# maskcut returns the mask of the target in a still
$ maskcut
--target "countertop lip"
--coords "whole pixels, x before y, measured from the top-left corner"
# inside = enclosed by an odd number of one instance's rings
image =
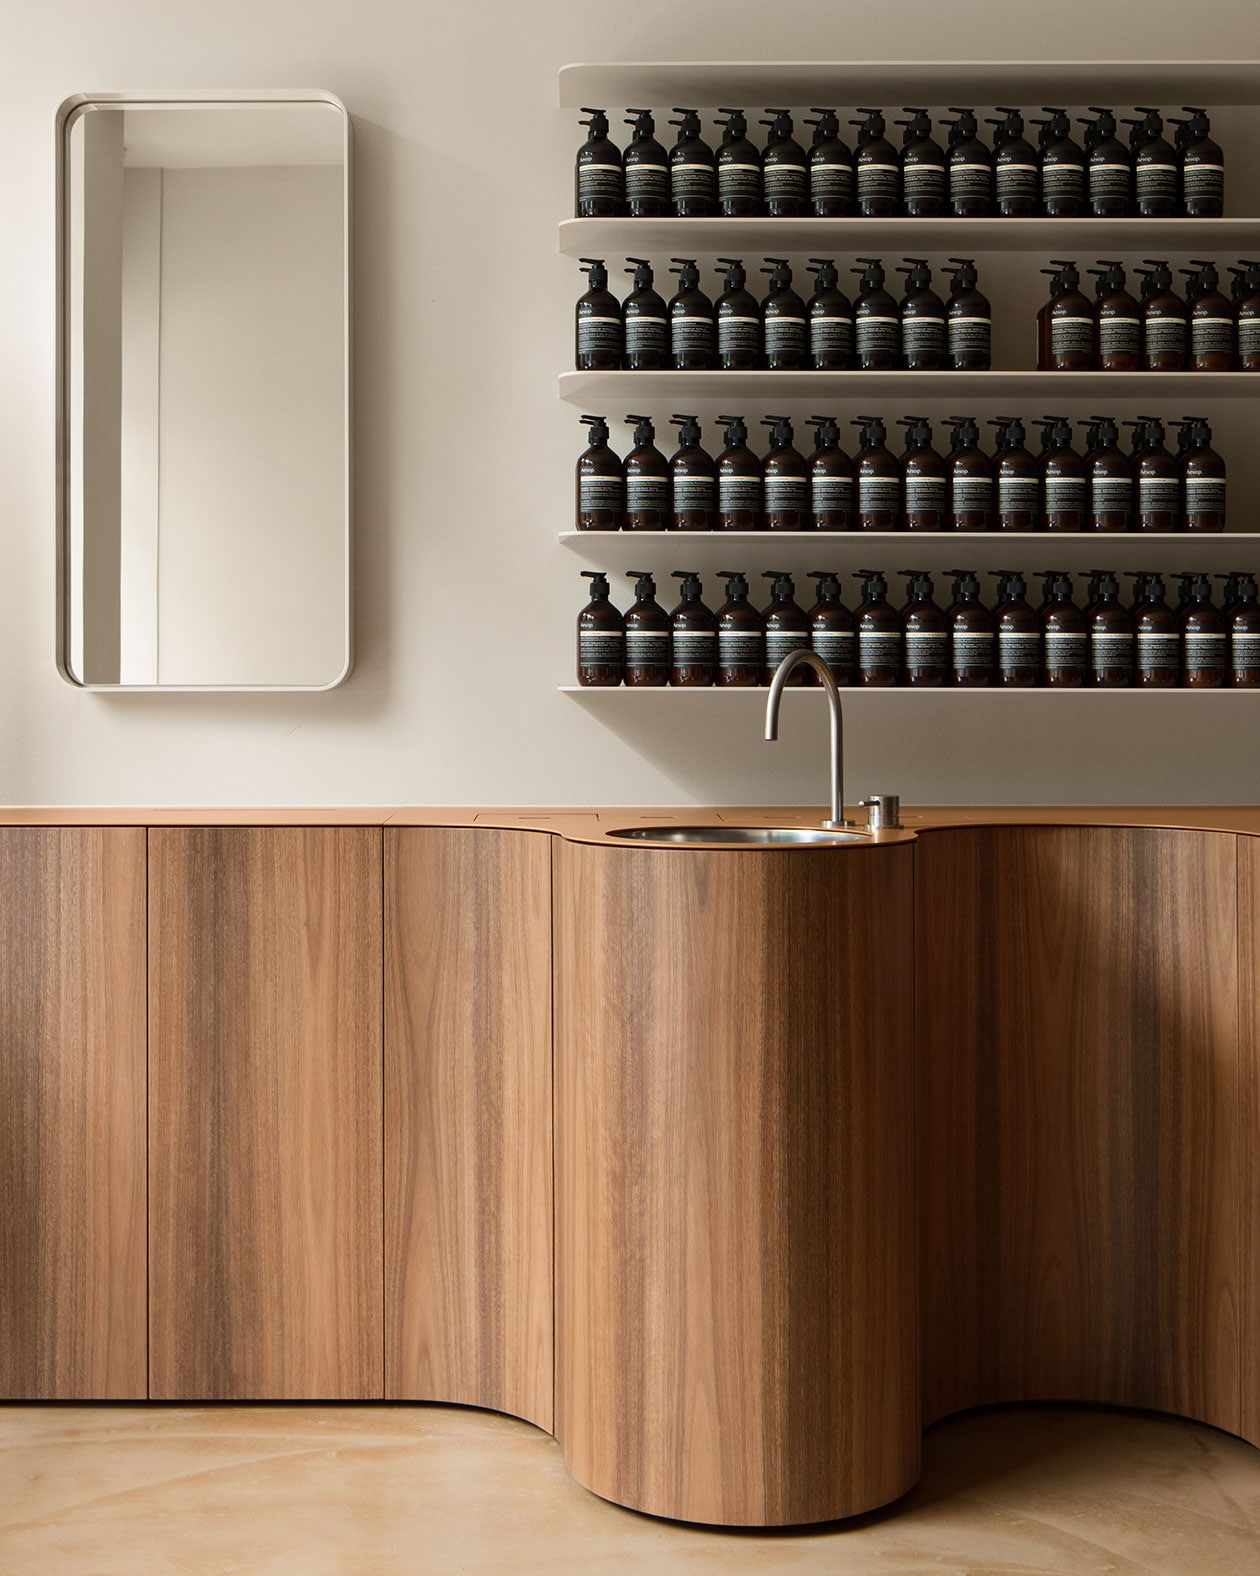
[[[965,827],[1044,826],[1150,827],[1260,836],[1260,805],[903,805],[901,831],[877,834],[860,842],[802,848],[798,845],[675,844],[613,840],[607,834],[614,827],[722,824],[818,826],[826,814],[824,807],[760,805],[734,806],[657,805],[649,806],[219,806],[0,806],[0,826],[13,827],[416,827],[525,830],[545,832],[569,841],[633,850],[712,851],[771,853],[836,853],[912,842],[919,833]],[[850,807],[861,831],[865,824],[860,811]]]

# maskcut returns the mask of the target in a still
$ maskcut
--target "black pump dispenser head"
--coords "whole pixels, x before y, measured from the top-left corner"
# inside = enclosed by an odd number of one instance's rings
[[[902,106],[911,118],[907,120],[896,120],[895,124],[906,128],[903,137],[903,145],[907,145],[915,140],[930,137],[932,128],[930,115],[925,108]]]
[[[635,290],[652,287],[654,279],[653,269],[649,261],[641,258],[627,257],[627,263],[635,265],[627,268],[622,271],[633,275],[633,281]]]
[[[1077,265],[1074,260],[1051,259],[1051,263],[1058,271],[1056,282],[1063,292],[1078,289],[1080,284],[1080,275]],[[1042,270],[1044,274],[1052,270]]]
[[[609,442],[610,430],[605,417],[597,415],[581,414],[580,419],[581,423],[589,427],[589,442],[592,447]]]
[[[868,571],[859,569],[857,572],[862,578],[861,594],[864,601],[875,601],[882,600],[887,594],[887,579],[881,570]]]
[[[670,125],[679,127],[679,141],[700,137],[701,121],[697,110],[674,106],[675,112],[681,118],[677,120],[669,120]]]
[[[679,274],[679,287],[681,291],[695,289],[699,283],[699,269],[695,259],[673,257],[670,262],[681,266],[671,268],[669,272]]]
[[[718,258],[717,262],[726,269],[724,285],[725,290],[740,289],[745,286],[747,275],[742,259]]]
[[[978,131],[977,118],[973,109],[949,106],[951,111],[957,118],[952,121],[946,120],[945,123],[951,127],[950,141],[951,145],[962,140],[975,137]]]
[[[624,123],[633,127],[636,139],[653,137],[655,129],[655,123],[652,111],[647,109],[628,108]]]
[[[880,447],[886,442],[887,428],[882,418],[877,416],[860,416],[850,424],[860,428],[860,436],[863,447]]]
[[[1024,597],[1027,588],[1024,575],[1020,571],[1007,570],[989,571],[999,582],[999,594],[1003,600],[1013,600]]]
[[[654,443],[655,429],[651,418],[646,416],[630,414],[624,418],[626,424],[634,424],[634,441],[636,448]]]
[[[907,577],[907,596],[909,600],[923,600],[932,598],[934,588],[933,582],[929,572],[915,569],[911,570],[904,569],[898,572]]]
[[[723,124],[725,139],[730,140],[736,140],[745,137],[747,133],[747,120],[744,110],[719,106],[719,113],[727,117]]]
[[[1104,294],[1125,290],[1127,282],[1125,270],[1120,260],[1097,259],[1101,266],[1097,269],[1088,270],[1089,274],[1098,276],[1099,282],[1095,289],[1099,298]]]
[[[606,573],[602,571],[581,571],[580,575],[591,582],[589,588],[591,595],[591,601],[599,601],[608,599],[610,592],[609,582]]]
[[[772,580],[772,598],[776,601],[793,599],[795,591],[794,581],[788,571],[763,571],[763,577]]]
[[[906,283],[907,293],[930,289],[932,282],[931,270],[926,260],[907,257],[902,260],[910,266],[904,267],[899,265],[894,270],[907,276]]]
[[[793,134],[793,120],[789,110],[767,107],[764,113],[772,119],[763,119],[758,123],[771,128],[771,136],[775,139],[790,139]]]
[[[791,287],[792,281],[792,270],[787,259],[768,257],[764,260],[773,267],[762,267],[760,271],[770,276],[770,291],[774,291]]]
[[[679,442],[682,447],[692,447],[699,445],[701,434],[701,429],[697,416],[685,414],[675,414],[670,417],[671,424],[679,426]]]
[[[817,119],[806,118],[805,123],[815,127],[813,142],[816,144],[839,136],[839,119],[835,110],[826,108],[812,107],[812,113]]]
[[[997,440],[1000,449],[1015,449],[1024,446],[1026,431],[1021,418],[994,418],[987,423],[998,429]]]
[[[1092,419],[1092,423],[1098,435],[1099,442],[1101,447],[1112,447],[1117,443],[1119,435],[1118,425],[1112,417],[1095,415]]]
[[[1072,581],[1070,575],[1059,568],[1058,570],[1041,572],[1045,579],[1045,592],[1047,600],[1056,601],[1065,601],[1070,600],[1072,592]]]
[[[839,428],[835,418],[828,416],[814,416],[807,419],[806,424],[815,428],[815,440],[817,449],[824,449],[838,446],[839,438]]]
[[[1049,119],[1045,121],[1034,119],[1033,123],[1045,128],[1042,135],[1043,146],[1053,141],[1067,139],[1070,134],[1070,123],[1065,109],[1060,107],[1042,106],[1043,110]]]
[[[1143,298],[1170,290],[1172,286],[1172,272],[1167,260],[1142,259],[1150,266],[1146,269],[1135,270],[1143,277],[1142,294]]]
[[[628,577],[635,578],[635,597],[637,602],[654,600],[656,591],[656,583],[651,572],[628,569],[625,572]]]
[[[948,259],[949,263],[955,265],[955,271],[951,277],[951,291],[956,292],[975,288],[978,281],[978,273],[974,259],[955,258]]]
[[[829,259],[809,258],[808,263],[808,269],[815,277],[816,289],[821,291],[834,289],[838,283],[839,276],[834,260]]]
[[[839,601],[839,577],[837,572],[829,571],[809,571],[807,575],[817,581],[816,592],[819,601]]]
[[[698,600],[702,593],[702,584],[698,571],[671,571],[672,577],[680,579],[682,583],[679,589],[682,600],[687,601]]]
[[[771,448],[791,447],[794,437],[794,431],[790,417],[772,415],[762,418],[761,424],[771,428]]]
[[[858,114],[866,118],[859,120],[850,120],[849,124],[859,127],[859,144],[883,137],[886,129],[886,122],[882,110],[858,106]]]
[[[956,452],[978,444],[979,436],[978,425],[974,417],[965,417],[961,418],[950,418],[944,424],[951,428],[951,451]]]
[[[911,416],[898,419],[897,424],[907,428],[907,449],[930,446],[932,439],[932,429],[929,420],[922,416]]]
[[[745,445],[749,431],[743,416],[719,416],[719,420],[726,424],[724,432],[724,440],[727,447],[735,447]]]
[[[952,592],[956,601],[971,596],[978,596],[979,590],[979,580],[975,571],[971,569],[956,569],[947,571],[953,578]]]
[[[582,114],[591,118],[578,122],[588,129],[592,140],[608,136],[609,123],[606,111],[596,108],[582,107]]]
[[[1001,127],[1000,134],[1002,140],[1012,140],[1022,136],[1024,131],[1024,117],[1019,109],[1000,105],[995,106],[1004,119],[986,118],[985,124]]]
[[[1219,282],[1219,274],[1214,262],[1200,259],[1189,259],[1198,269],[1198,282],[1201,293],[1217,290]],[[1188,269],[1181,272],[1189,272]]]
[[[863,293],[872,290],[882,289],[886,279],[886,273],[881,260],[860,257],[855,260],[865,266],[861,268],[853,268],[849,271],[861,275],[860,284]]]
[[[1176,117],[1169,117],[1172,124],[1185,128],[1184,133],[1179,132],[1177,138],[1178,146],[1183,147],[1192,141],[1206,137],[1210,134],[1210,122],[1206,109],[1192,106],[1181,106],[1190,119],[1180,119]]]
[[[607,287],[608,275],[606,264],[603,259],[599,259],[583,257],[578,260],[583,266],[581,271],[588,275],[588,285],[591,290],[603,289]]]
[[[746,598],[749,587],[746,576],[742,572],[734,571],[724,571],[718,570],[718,574],[726,581],[725,594],[727,600],[732,601]]]
[[[1119,592],[1119,582],[1116,573],[1108,569],[1089,571],[1093,579],[1093,584],[1098,598],[1105,601],[1117,597]]]
[[[1117,122],[1113,111],[1107,108],[1096,106],[1089,106],[1090,110],[1097,117],[1093,121],[1083,118],[1078,119],[1078,123],[1090,127],[1093,135],[1098,140],[1114,136],[1117,128]]]

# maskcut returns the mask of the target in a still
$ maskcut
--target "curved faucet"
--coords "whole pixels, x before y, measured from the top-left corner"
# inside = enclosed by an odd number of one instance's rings
[[[814,669],[828,697],[830,712],[830,773],[831,817],[820,824],[827,828],[841,828],[853,826],[854,822],[843,818],[843,724],[841,698],[834,678],[826,662],[812,650],[798,648],[788,653],[780,663],[772,679],[767,700],[765,739],[772,742],[778,738],[778,715],[781,695],[789,675],[797,666],[804,664]]]

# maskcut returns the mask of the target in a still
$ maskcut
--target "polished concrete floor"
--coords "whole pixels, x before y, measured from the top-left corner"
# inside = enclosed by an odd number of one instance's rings
[[[0,1407],[0,1574],[17,1576],[524,1576],[567,1571],[588,1576],[827,1572],[887,1576],[1111,1576],[1256,1576],[1260,1569],[1260,1452],[1218,1432],[1163,1417],[1057,1408],[990,1411],[950,1420],[928,1432],[921,1486],[887,1512],[802,1533],[724,1533],[637,1516],[595,1498],[568,1479],[555,1442],[526,1423],[454,1407]]]

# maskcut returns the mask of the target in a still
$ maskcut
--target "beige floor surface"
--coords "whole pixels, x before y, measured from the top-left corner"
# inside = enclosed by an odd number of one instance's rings
[[[0,1406],[0,1573],[4,1576],[462,1576],[539,1576],[559,1572],[598,1576],[726,1575],[823,1572],[857,1576],[1134,1576],[1257,1576],[1260,1571],[1260,1451],[1210,1429],[1150,1415],[1054,1408],[996,1410],[949,1420],[927,1433],[920,1487],[888,1511],[804,1533],[721,1532],[641,1517],[600,1501],[567,1477],[556,1442],[528,1425],[489,1413],[442,1407],[158,1407]]]

